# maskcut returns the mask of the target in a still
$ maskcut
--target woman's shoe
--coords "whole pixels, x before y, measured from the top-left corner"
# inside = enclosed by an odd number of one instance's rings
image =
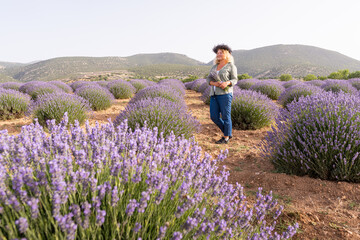
[[[229,140],[230,139],[226,140],[223,136],[222,138],[214,143],[219,144],[228,144]]]

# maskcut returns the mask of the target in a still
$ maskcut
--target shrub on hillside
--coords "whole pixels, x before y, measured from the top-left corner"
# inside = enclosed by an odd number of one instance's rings
[[[246,130],[251,129],[259,129],[266,126],[270,125],[278,114],[279,110],[275,103],[265,95],[251,90],[245,90],[236,88],[238,89],[234,89],[231,111],[232,126],[236,129]]]
[[[331,91],[335,93],[342,91],[346,93],[354,94],[357,93],[357,89],[353,87],[351,83],[347,81],[343,80],[327,79],[329,80],[325,80],[324,84],[320,87],[322,88],[326,91]]]
[[[324,91],[324,90],[319,87],[313,85],[307,84],[298,84],[285,90],[280,96],[278,100],[278,102],[284,106],[285,107],[290,103],[297,100],[302,96],[306,96],[320,93]]]
[[[169,136],[172,131],[175,136],[179,136],[184,135],[185,138],[190,138],[195,132],[199,130],[200,125],[198,121],[193,117],[184,104],[159,97],[150,98],[144,98],[135,102],[129,103],[126,107],[124,111],[122,111],[116,119],[115,124],[116,125],[120,124],[123,120],[128,119],[129,127],[133,129],[138,125],[141,127],[146,125],[150,128],[157,127],[159,132],[164,134],[164,136]]]
[[[310,81],[315,80],[318,78],[313,74],[309,74],[304,77],[304,81]]]
[[[270,80],[259,81],[259,82],[250,87],[250,90],[256,91],[261,93],[267,96],[271,99],[276,101],[285,89],[281,84],[279,81],[270,79]]]
[[[135,87],[133,87],[131,83],[123,80],[116,80],[109,82],[107,86],[109,90],[113,95],[116,99],[128,99],[132,97],[135,93],[136,91]]]
[[[92,110],[96,111],[108,109],[112,104],[114,97],[107,88],[104,88],[98,85],[94,86],[85,85],[85,86],[79,88],[74,92],[78,95],[85,99],[90,103]]]
[[[141,90],[131,99],[129,103],[132,103],[140,100],[146,98],[154,98],[159,97],[175,102],[179,102],[184,103],[184,100],[182,95],[177,91],[173,88],[169,86],[166,84],[162,85],[160,84],[155,84],[157,85],[150,86],[145,88]]]
[[[244,80],[239,80],[236,85],[237,86],[242,89],[243,89],[247,90],[251,88],[251,86],[252,86],[259,82],[259,80],[257,79],[242,79]]]
[[[31,98],[29,95],[20,92],[12,89],[8,89],[0,88],[0,120],[6,120],[23,117],[29,106]]]
[[[266,137],[262,144],[263,154],[266,158],[271,160],[277,170],[286,173],[300,175],[307,175],[318,178],[332,180],[343,180],[353,182],[360,182],[360,158],[358,157],[360,150],[360,132],[359,128],[360,116],[360,96],[343,93],[324,92],[319,94],[303,97],[287,106],[287,110],[283,110],[276,120],[276,124]]]
[[[248,79],[252,79],[252,77],[246,73],[244,74],[240,74],[237,76],[238,80]]]
[[[34,119],[38,119],[39,125],[46,126],[47,120],[55,119],[56,123],[60,122],[66,112],[70,123],[74,123],[76,119],[81,125],[89,116],[91,109],[89,102],[83,98],[74,94],[60,93],[53,93],[51,94],[46,94],[39,96],[36,102],[32,103],[27,114]]]
[[[17,82],[4,82],[6,83],[1,83],[0,86],[1,88],[8,89],[17,90],[18,92],[19,88],[23,85],[23,83]]]
[[[202,154],[202,150],[195,141],[171,136],[165,139],[159,138],[156,130],[145,128],[130,131],[125,121],[116,128],[110,123],[106,125],[92,127],[88,126],[86,131],[76,124],[67,131],[66,117],[62,124],[49,126],[50,134],[46,134],[38,124],[27,125],[19,135],[11,136],[6,133],[0,134],[0,149],[7,149],[0,152],[0,176],[1,188],[0,235],[6,239],[25,238],[29,240],[42,239],[199,239],[238,239],[242,238],[289,239],[294,235],[298,226],[289,226],[285,233],[275,233],[275,222],[281,213],[282,207],[278,206],[271,193],[264,195],[259,188],[253,205],[247,202],[246,197],[240,184],[232,185],[226,181],[230,173],[224,170],[219,171],[217,166],[227,156],[222,152],[217,159],[211,159],[209,154]]]
[[[72,93],[73,91],[73,89],[67,84],[61,81],[51,81],[48,83],[50,83],[56,86],[61,89],[65,92],[68,93]]]
[[[289,74],[282,74],[280,77],[280,81],[288,81],[292,80],[292,76]]]
[[[37,100],[38,97],[44,94],[60,93],[64,91],[58,87],[52,84],[47,82],[33,81],[34,82],[29,82],[22,85],[19,89],[19,91],[30,95],[33,100]]]

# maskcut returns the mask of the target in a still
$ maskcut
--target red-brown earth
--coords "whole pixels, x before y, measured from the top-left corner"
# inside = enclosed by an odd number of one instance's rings
[[[221,165],[225,165],[230,172],[229,182],[240,182],[249,198],[253,198],[258,188],[262,187],[264,192],[272,191],[274,197],[285,207],[278,223],[278,230],[284,230],[288,225],[298,221],[300,229],[294,239],[342,239],[360,240],[360,184],[344,182],[337,182],[311,178],[306,176],[300,177],[276,172],[270,161],[261,157],[258,145],[270,129],[269,127],[258,130],[233,130],[233,137],[228,145],[218,145],[213,143],[221,137],[221,132],[212,122],[209,117],[209,106],[204,104],[200,99],[201,94],[187,89],[185,100],[192,113],[200,122],[202,126],[200,132],[195,134],[195,138],[203,150],[215,157],[223,150],[228,149],[229,155]],[[129,100],[118,100],[107,110],[94,112],[90,118],[90,124],[93,125],[97,122],[104,123],[110,118],[114,120],[121,110],[125,108]],[[10,134],[18,134],[21,130],[21,126],[31,123],[30,119],[23,118],[15,120],[0,121],[0,130],[7,129]]]

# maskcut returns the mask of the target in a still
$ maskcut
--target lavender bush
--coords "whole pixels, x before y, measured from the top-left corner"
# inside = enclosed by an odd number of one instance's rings
[[[285,89],[282,85],[278,80],[271,80],[273,79],[269,80],[260,81],[252,86],[251,85],[250,90],[256,91],[261,93],[267,96],[271,99],[276,101]]]
[[[298,84],[288,88],[279,96],[278,102],[281,104],[285,107],[290,103],[297,100],[302,96],[306,96],[319,93],[325,91],[319,87],[313,85],[307,84]]]
[[[184,83],[185,87],[187,90],[191,90],[192,85],[194,81],[190,81],[192,82],[188,82]]]
[[[145,88],[141,90],[131,99],[129,103],[131,103],[147,98],[154,98],[159,97],[175,102],[179,102],[184,103],[183,95],[182,95],[177,91],[173,88],[166,84],[160,85],[162,84],[155,84],[157,85],[150,86]]]
[[[85,84],[93,83],[94,82],[84,81],[76,81],[72,83],[71,84],[70,86],[73,90],[74,91],[78,88]]]
[[[141,90],[147,87],[148,86],[155,84],[154,82],[150,83],[148,82],[152,82],[151,81],[143,79],[133,79],[129,81],[134,88],[135,86],[136,91],[134,92],[136,93]]]
[[[109,90],[98,85],[94,86],[85,85],[85,86],[79,88],[74,92],[78,95],[85,99],[90,103],[92,110],[96,111],[108,109],[112,104],[114,100],[114,96],[111,94]]]
[[[6,89],[19,90],[19,89],[23,84],[24,83],[16,82],[4,82],[6,83],[1,83],[0,86],[1,88]]]
[[[191,90],[193,90],[199,92],[199,88],[202,84],[206,83],[206,79],[196,79],[195,81],[194,79],[192,86],[191,85]]]
[[[231,111],[231,116],[233,127],[237,129],[247,130],[250,129],[259,129],[272,123],[279,112],[279,110],[275,103],[274,103],[265,95],[255,91],[239,89],[237,86],[234,90]]]
[[[122,80],[116,80],[109,82],[108,87],[109,90],[113,95],[116,99],[128,99],[130,98],[135,94],[136,90],[129,82]]]
[[[37,100],[38,97],[44,94],[47,94],[64,92],[63,90],[56,86],[50,83],[46,82],[37,81],[33,81],[23,84],[19,89],[19,91],[30,95],[33,100]]]
[[[341,91],[346,92],[344,93],[354,94],[358,92],[356,88],[353,87],[351,83],[345,80],[328,79],[324,81],[324,84],[320,87],[322,88],[326,91],[331,91],[335,93],[337,93]]]
[[[81,125],[89,116],[91,109],[89,102],[83,98],[74,94],[60,93],[55,93],[51,94],[45,94],[40,96],[37,101],[32,103],[29,108],[27,115],[33,118],[38,120],[39,124],[45,127],[47,120],[55,119],[56,123],[59,123],[66,112],[67,112],[69,121],[70,123],[74,123],[76,119]]]
[[[159,97],[154,98],[145,98],[128,104],[123,112],[122,111],[116,119],[115,124],[116,126],[126,119],[128,120],[129,127],[133,129],[138,125],[141,127],[146,125],[150,128],[157,127],[159,132],[168,137],[172,131],[175,136],[179,136],[184,135],[185,138],[190,138],[194,133],[198,131],[200,127],[200,123],[193,117],[184,104],[175,102]]]
[[[102,81],[95,81],[95,83],[102,87],[107,89],[107,86],[109,82],[104,80]]]
[[[68,93],[72,93],[73,91],[73,89],[67,84],[61,81],[50,81],[49,83],[54,85],[61,89],[65,92]]]
[[[198,91],[198,92],[203,93],[210,85],[206,82],[205,82],[199,86]]]
[[[129,131],[126,121],[115,128],[111,123],[93,128],[87,125],[85,132],[77,123],[68,130],[66,118],[58,126],[51,121],[49,127],[50,134],[46,134],[38,123],[23,127],[22,132],[16,136],[11,136],[3,131],[0,135],[0,238],[7,239],[116,239],[288,239],[293,236],[298,226],[289,226],[285,232],[279,234],[274,231],[276,221],[282,210],[271,195],[263,195],[260,188],[256,196],[256,202],[252,205],[247,202],[241,186],[229,184],[227,180],[229,173],[224,170],[218,176],[216,164],[224,159],[226,152],[213,161],[208,153],[202,157],[201,149],[193,139],[176,138],[172,135],[165,139],[158,136],[157,130],[145,128]]]
[[[351,78],[353,79],[349,79],[348,81],[352,86],[358,90],[360,90],[360,78]]]
[[[302,82],[303,81],[295,80],[289,80],[291,81],[284,82],[283,81],[282,86],[286,89],[290,87],[294,86],[298,84],[301,84]]]
[[[201,99],[206,105],[210,105],[210,95],[211,87],[213,86],[209,86],[207,83],[207,88],[204,90],[202,94]]]
[[[6,120],[23,117],[28,108],[31,99],[29,95],[20,92],[12,89],[8,89],[0,88],[0,120]]]
[[[183,82],[177,79],[164,79],[158,82],[158,84],[162,85],[166,85],[171,87],[178,92],[179,92],[180,95],[185,95],[185,86]]]
[[[271,160],[277,170],[291,174],[302,175],[308,175],[322,179],[335,180],[341,180],[353,182],[360,182],[360,132],[359,128],[360,116],[360,100],[359,96],[342,93],[323,92],[319,94],[303,97],[298,100],[287,105],[288,110],[283,109],[281,113],[276,120],[276,125],[267,135],[262,144],[263,156]]]
[[[247,90],[251,88],[251,86],[252,86],[259,82],[259,80],[257,79],[241,79],[243,80],[239,80],[236,85],[237,86],[242,89],[243,89]]]
[[[326,82],[322,80],[313,80],[305,82],[305,84],[313,85],[316,86],[320,87]]]

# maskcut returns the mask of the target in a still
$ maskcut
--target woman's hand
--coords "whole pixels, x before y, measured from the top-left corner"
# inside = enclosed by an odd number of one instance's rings
[[[231,84],[230,83],[229,81],[226,82],[220,82],[222,83],[218,82],[220,83],[218,87],[221,87],[219,88],[224,89]]]

